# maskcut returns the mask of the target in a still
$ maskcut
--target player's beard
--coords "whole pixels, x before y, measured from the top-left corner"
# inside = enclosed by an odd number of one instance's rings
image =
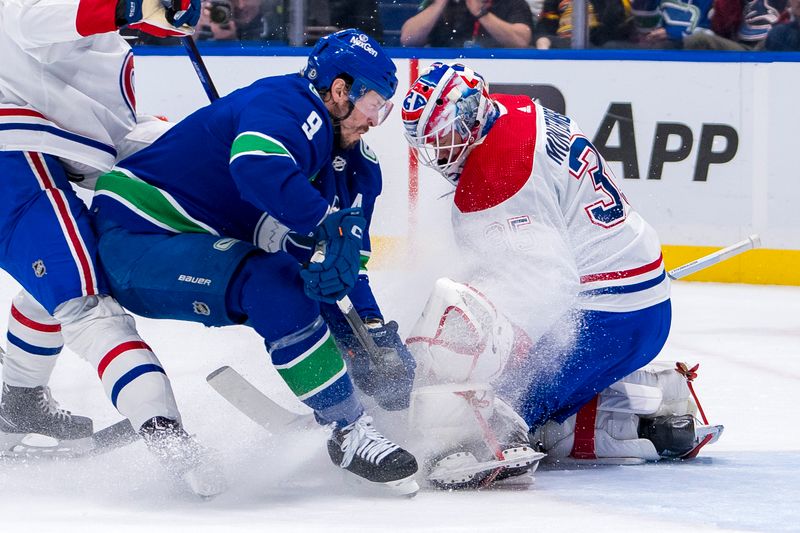
[[[338,140],[338,144],[340,148],[346,150],[352,148],[357,145],[361,138],[362,134],[367,132],[369,128],[367,127],[352,129],[345,129],[344,133],[340,123],[339,126],[336,130],[336,136]]]

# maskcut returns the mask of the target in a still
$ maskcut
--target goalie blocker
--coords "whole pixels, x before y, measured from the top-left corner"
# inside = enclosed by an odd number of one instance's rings
[[[503,447],[505,442],[533,446],[549,455],[547,460],[634,463],[670,458],[693,458],[702,447],[717,440],[724,427],[709,424],[698,404],[692,385],[697,367],[690,369],[681,363],[659,362],[648,364],[607,388],[562,423],[550,421],[530,431],[530,441],[518,437],[529,428],[514,410],[494,395],[493,384],[501,379],[507,363],[530,349],[531,344],[525,333],[497,310],[485,296],[472,287],[445,278],[438,280],[422,314],[406,342],[418,364],[417,380],[412,394],[410,423],[419,436],[425,436],[426,456],[440,459],[459,446],[474,450],[477,442],[490,450]],[[480,419],[503,419],[506,429],[493,428],[489,433],[480,424]]]

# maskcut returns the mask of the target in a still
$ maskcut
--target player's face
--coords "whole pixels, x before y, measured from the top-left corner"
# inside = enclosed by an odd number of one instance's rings
[[[350,115],[340,123],[340,144],[341,148],[347,149],[356,145],[359,141],[362,135],[367,132],[369,128],[381,124],[391,110],[391,103],[383,98],[374,91],[368,91],[365,95],[359,98],[355,103]]]
[[[354,108],[350,115],[345,119],[340,122],[340,147],[344,149],[348,149],[356,145],[359,141],[362,135],[368,131],[370,127],[374,125],[366,115],[357,108]]]

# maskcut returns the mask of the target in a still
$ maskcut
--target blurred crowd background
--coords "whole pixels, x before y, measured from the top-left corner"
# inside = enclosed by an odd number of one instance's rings
[[[561,49],[568,48],[724,50],[741,51],[800,51],[800,0],[326,0],[205,0],[203,14],[194,38],[206,42],[260,42],[263,46],[310,45],[326,34],[349,27],[358,28],[390,47],[456,47]],[[126,37],[140,44],[175,44],[133,32]]]

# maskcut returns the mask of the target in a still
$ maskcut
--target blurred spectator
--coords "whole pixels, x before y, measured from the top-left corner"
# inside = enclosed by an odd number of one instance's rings
[[[790,20],[786,23],[776,24],[769,32],[766,41],[766,49],[772,51],[800,51],[800,0],[789,0],[789,10]]]
[[[329,4],[331,25],[335,26],[339,29],[356,28],[369,35],[383,43],[383,27],[379,12],[377,0],[330,0]]]
[[[631,5],[633,17],[634,29],[632,36],[632,41],[638,48],[663,49],[675,49],[682,48],[684,38],[696,32],[711,32],[711,24],[709,16],[713,5],[713,0],[633,0]]]
[[[589,43],[594,47],[615,47],[618,41],[623,48],[630,40],[632,28],[632,22],[629,3],[625,0],[589,0],[588,5]],[[572,0],[545,0],[534,38],[536,49],[567,48],[571,47],[572,25]]]
[[[420,5],[419,12],[405,22],[401,30],[401,43],[405,46],[466,47],[476,46],[489,47],[530,47],[533,31],[533,21],[531,11],[525,0],[424,0]]]
[[[787,0],[714,0],[714,11],[711,21],[713,32],[696,32],[684,38],[684,48],[689,49],[742,51],[763,49],[766,38],[773,25],[785,19]]]
[[[355,28],[371,36],[377,40],[383,43],[383,28],[378,7],[378,0],[307,0],[306,7],[307,11],[306,20],[306,44],[311,45],[324,36],[343,29]]]
[[[286,36],[283,12],[283,2],[274,0],[208,0],[203,3],[204,8],[194,36],[195,40],[213,40],[217,41],[230,40],[250,41],[255,40],[285,40]],[[226,13],[226,20],[221,20]]]

